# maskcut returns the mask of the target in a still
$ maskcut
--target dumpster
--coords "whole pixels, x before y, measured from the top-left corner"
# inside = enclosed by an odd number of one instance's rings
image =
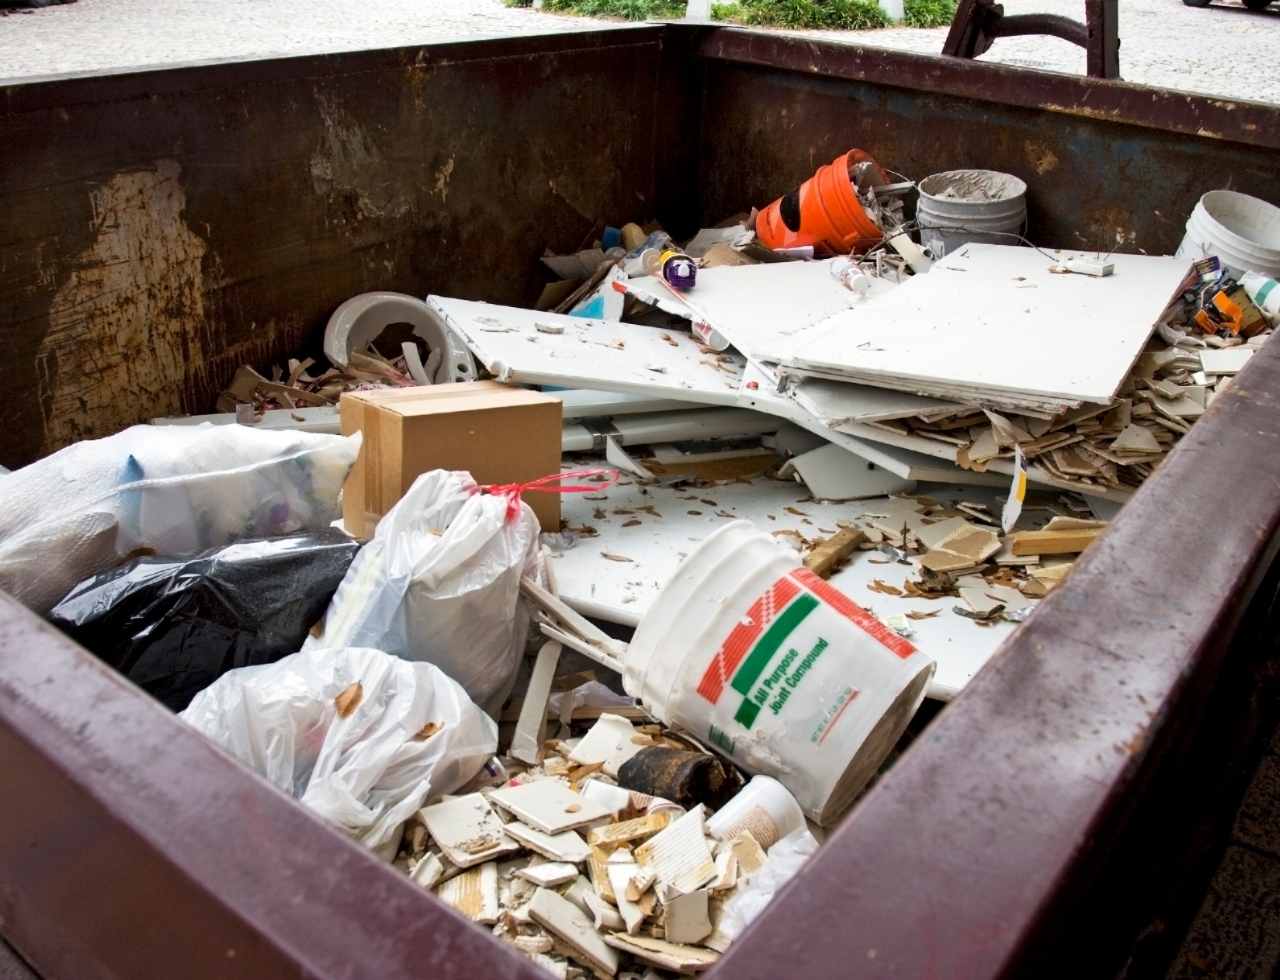
[[[866,146],[907,173],[976,166],[1022,175],[1038,244],[1171,255],[1200,194],[1221,186],[1280,201],[1280,107],[731,29],[671,24],[5,84],[0,112],[0,333],[5,339],[0,463],[14,468],[70,443],[162,415],[205,412],[240,363],[272,363],[309,342],[337,304],[376,289],[525,304],[544,248],[573,250],[601,215],[648,212],[678,235],[771,198],[851,146]],[[1100,975],[1165,957],[1203,882],[1224,802],[1243,792],[1233,760],[1255,750],[1275,623],[1280,349],[1262,348],[1058,589],[857,805],[818,853],[711,972],[718,977]],[[0,595],[0,935],[41,977],[529,977],[542,973],[239,765],[17,603]]]

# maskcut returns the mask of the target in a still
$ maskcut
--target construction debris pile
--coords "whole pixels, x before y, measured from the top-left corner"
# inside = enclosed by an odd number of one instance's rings
[[[883,596],[932,599],[959,598],[960,604],[953,607],[956,613],[986,626],[1001,618],[1020,622],[1034,605],[1029,600],[1043,598],[1066,577],[1076,557],[1104,530],[1108,522],[1063,515],[1052,516],[1041,527],[1002,535],[999,521],[983,505],[966,503],[949,506],[926,497],[889,498],[853,523],[861,530],[842,533],[858,535],[879,553],[864,560],[884,567],[884,577],[876,577],[867,588]],[[889,615],[885,622],[906,636],[913,632],[908,622],[934,617],[942,610]],[[912,569],[898,585],[885,581],[898,564]],[[825,542],[810,551],[809,562],[823,553]]]
[[[851,149],[785,197],[679,243],[657,224],[604,227],[575,253],[541,257],[554,276],[531,309],[439,296],[363,293],[340,306],[323,332],[327,369],[303,356],[265,376],[243,365],[218,400],[219,415],[164,420],[68,448],[7,477],[0,505],[0,585],[182,712],[182,719],[503,942],[561,978],[693,974],[712,967],[877,776],[925,698],[953,699],[1090,545],[1273,333],[1279,292],[1271,270],[1236,269],[1190,238],[1176,257],[1041,249],[1024,237],[1027,185],[1011,175],[950,171],[906,221],[913,184]],[[1005,228],[956,226],[950,216],[1005,196]]]
[[[315,358],[288,359],[287,372],[276,366],[269,379],[245,364],[239,368],[227,389],[220,394],[215,407],[222,412],[243,412],[242,406],[252,406],[251,418],[260,417],[265,411],[336,405],[342,393],[381,388],[413,387],[419,383],[408,373],[405,357],[389,360],[383,357],[371,346],[364,352],[353,352],[346,367],[331,367],[313,375],[311,371],[316,365]]]
[[[505,758],[489,785],[426,806],[409,825],[395,863],[423,887],[559,977],[612,976],[654,968],[681,974],[697,973],[712,966],[743,926],[743,904],[750,904],[753,878],[772,862],[786,868],[788,851],[800,850],[802,858],[816,847],[797,805],[777,782],[759,776],[746,790],[734,768],[656,724],[637,724],[605,711],[581,737],[548,740],[536,766]],[[777,821],[761,803],[782,812]]]

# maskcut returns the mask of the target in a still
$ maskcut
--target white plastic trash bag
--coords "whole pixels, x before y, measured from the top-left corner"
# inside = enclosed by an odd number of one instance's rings
[[[0,586],[39,613],[47,613],[75,584],[141,550],[178,557],[242,540],[324,528],[339,516],[339,492],[358,451],[360,437],[259,430],[244,425],[135,426],[107,438],[76,443],[0,479]]]
[[[232,670],[198,694],[180,717],[269,781],[386,858],[393,857],[403,823],[430,798],[451,792],[473,778],[497,749],[497,725],[469,699],[460,686],[431,664],[409,662],[374,649],[306,650],[274,663]]]
[[[540,575],[539,524],[531,508],[520,500],[509,510],[509,497],[478,493],[476,483],[467,473],[436,470],[420,475],[401,500],[379,521],[373,538],[357,555],[330,604],[319,635],[311,636],[303,648],[369,646],[410,659],[433,662],[459,683],[477,703],[495,716],[513,686],[528,629],[528,617],[518,600],[521,574]]]
[[[739,884],[733,895],[725,905],[716,930],[728,940],[734,940],[763,912],[777,894],[818,850],[819,843],[807,828],[801,828],[787,835],[769,848],[765,862],[758,871]]]

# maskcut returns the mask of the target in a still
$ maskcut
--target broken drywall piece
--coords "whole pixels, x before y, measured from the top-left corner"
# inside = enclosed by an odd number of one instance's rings
[[[588,896],[595,897],[596,893],[589,879],[580,873],[577,878],[567,887],[559,890],[561,895],[587,914],[592,914],[590,904],[587,900]]]
[[[833,501],[860,499],[906,492],[914,489],[914,482],[899,477],[852,453],[840,445],[829,444],[794,457],[781,468],[780,475],[786,477],[794,474],[803,482],[815,499]]]
[[[616,779],[620,767],[648,744],[650,740],[636,732],[630,721],[619,716],[605,713],[600,717],[569,755],[570,760],[581,765],[601,764],[604,773]]]
[[[987,586],[984,584],[977,587],[970,586],[966,587],[962,586],[958,590],[960,597],[974,613],[984,617],[992,615],[995,611],[1004,608],[1004,602],[989,595]]]
[[[699,947],[673,943],[647,936],[632,936],[621,932],[605,936],[604,942],[616,949],[621,950],[661,968],[678,973],[694,973],[706,970],[713,966],[719,958],[719,954],[711,950]]]
[[[615,436],[608,434],[605,438],[606,459],[609,464],[632,474],[644,480],[655,480],[656,476],[646,467],[628,453]]]
[[[593,846],[588,861],[588,872],[591,883],[595,892],[598,896],[612,904],[616,904],[616,898],[608,875],[609,853],[602,849]]]
[[[716,877],[708,884],[708,889],[713,892],[726,891],[735,887],[737,883],[738,875],[737,858],[731,847],[723,846],[716,848],[715,859]]]
[[[704,807],[698,806],[671,823],[667,828],[636,849],[635,856],[639,863],[651,869],[662,884],[680,893],[692,892],[712,880],[716,874],[714,860],[706,840]]]
[[[998,535],[987,529],[969,525],[953,532],[917,560],[922,567],[934,573],[963,571],[982,563],[1000,550],[1001,541]]]
[[[478,923],[491,925],[497,922],[499,912],[497,863],[489,861],[452,878],[440,886],[436,893],[439,898],[468,918]]]
[[[963,517],[951,517],[932,524],[924,525],[915,530],[914,535],[924,549],[929,550],[937,548],[951,535],[960,530],[977,530],[976,526]]]
[[[539,760],[543,741],[548,700],[562,648],[559,643],[548,641],[539,650],[521,708],[519,717],[508,753],[514,758],[530,765],[536,765]]]
[[[1239,372],[1243,368],[1254,352],[1252,348],[1243,346],[1214,350],[1205,350],[1200,352],[1199,356],[1202,370],[1207,375],[1233,375]]]
[[[528,912],[534,921],[562,941],[575,958],[593,970],[611,977],[617,973],[619,962],[617,952],[611,948],[595,929],[593,924],[580,909],[551,890],[539,888],[530,903]]]
[[[503,824],[480,792],[438,802],[419,811],[419,818],[450,862],[460,868],[466,868],[518,850],[520,845],[505,835]]]
[[[636,900],[629,898],[627,892],[634,876],[640,872],[639,866],[632,861],[622,862],[615,862],[611,860],[607,867],[608,876],[615,898],[615,903],[621,916],[624,920],[626,932],[633,935],[637,933],[645,918],[643,910]]]
[[[626,929],[625,921],[619,912],[610,904],[592,892],[584,897],[590,913],[593,917],[595,926],[597,930],[621,931]]]
[[[740,878],[746,878],[757,872],[763,867],[767,857],[766,853],[757,840],[749,831],[742,831],[727,844],[737,860]]]
[[[578,871],[575,864],[559,862],[545,862],[540,864],[530,864],[516,871],[517,876],[538,886],[551,888],[574,881],[578,876]]]
[[[552,861],[580,864],[589,858],[590,848],[578,833],[572,830],[554,834],[548,834],[525,825],[518,821],[512,821],[504,826],[506,834],[532,851]]]
[[[588,842],[591,847],[597,847],[606,852],[622,846],[644,841],[663,830],[670,824],[672,817],[672,810],[659,810],[652,813],[628,820],[595,827],[588,832]]]
[[[581,827],[609,817],[609,811],[574,792],[565,780],[549,778],[507,786],[492,792],[489,798],[496,804],[512,814],[521,821],[547,834],[556,834]]]
[[[683,944],[702,942],[713,931],[708,912],[708,902],[709,894],[707,890],[699,890],[687,894],[675,896],[664,904],[663,913],[663,923],[666,941]]]
[[[444,866],[438,855],[429,852],[411,868],[410,875],[411,879],[425,889],[431,890],[439,883],[445,872]]]

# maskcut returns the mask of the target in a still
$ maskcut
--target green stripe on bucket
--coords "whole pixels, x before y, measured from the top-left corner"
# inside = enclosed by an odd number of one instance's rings
[[[818,599],[808,592],[800,594],[775,621],[761,638],[732,679],[731,687],[744,696],[748,695],[770,660],[786,638],[819,604]]]
[[[760,706],[749,699],[744,699],[735,715],[735,720],[745,728],[750,729],[760,711]]]
[[[1269,278],[1259,290],[1255,298],[1255,305],[1261,307],[1265,304],[1269,295],[1277,287],[1277,281]]]

